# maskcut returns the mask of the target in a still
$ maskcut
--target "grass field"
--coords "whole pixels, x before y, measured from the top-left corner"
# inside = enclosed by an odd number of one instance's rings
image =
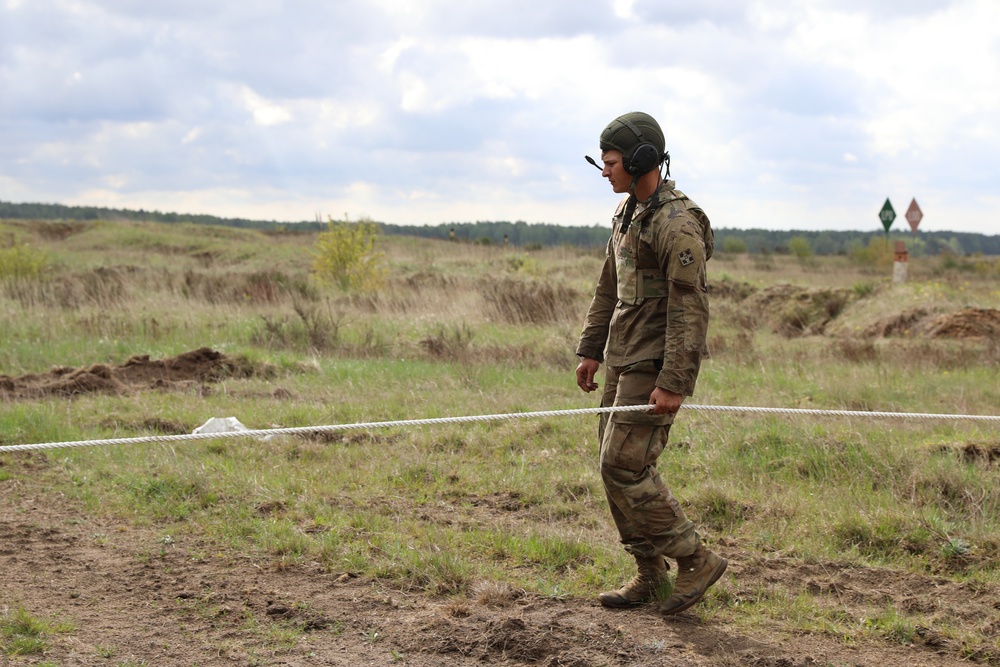
[[[0,221],[0,237],[9,239],[0,262],[0,390],[0,445],[190,432],[209,418],[232,416],[254,429],[594,407],[574,384],[575,343],[602,259],[600,251],[556,247],[534,251],[397,237],[384,238],[386,284],[376,293],[344,294],[319,288],[309,278],[309,253],[316,236],[182,225]],[[596,469],[596,416],[349,431],[267,439],[223,438],[172,445],[134,445],[52,450],[39,454],[0,453],[0,484],[13,502],[35,481],[91,516],[149,531],[157,537],[133,556],[155,564],[167,544],[194,544],[192,559],[233,552],[280,571],[308,566],[367,577],[421,594],[458,599],[484,594],[484,583],[549,599],[586,601],[630,576],[630,561],[618,546]],[[658,467],[709,541],[735,564],[693,614],[736,634],[820,637],[835,643],[916,646],[943,658],[1000,665],[1000,427],[996,422],[737,414],[682,410]],[[1000,262],[994,258],[927,258],[911,264],[907,283],[891,284],[891,268],[860,266],[846,257],[719,256],[709,262],[713,318],[709,337],[713,356],[704,366],[692,404],[990,415],[1000,414]],[[120,366],[137,355],[164,360],[205,346],[239,361],[241,372],[213,379],[82,393],[16,395],[17,381],[61,367]],[[0,605],[0,654],[21,665],[55,650],[74,625],[56,622],[22,591],[6,591]],[[856,572],[858,595],[846,604],[831,572]],[[919,582],[937,582],[939,594],[911,590]],[[106,664],[129,664],[105,649]],[[32,622],[62,629],[31,633]]]

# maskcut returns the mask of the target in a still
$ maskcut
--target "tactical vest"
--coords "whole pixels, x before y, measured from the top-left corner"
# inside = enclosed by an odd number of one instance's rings
[[[641,249],[641,237],[644,232],[648,235],[648,224],[634,224],[640,221],[634,221],[624,234],[616,234],[612,241],[615,258],[617,278],[617,296],[620,301],[629,305],[638,305],[650,298],[662,298],[668,296],[668,284],[654,257],[652,263]],[[621,224],[618,219],[615,224]]]
[[[704,226],[705,260],[713,255],[713,234],[708,220],[697,206],[682,192],[674,189],[674,181],[667,180],[657,191],[644,209],[637,208],[633,219],[624,233],[619,233],[623,224],[628,198],[620,204],[613,220],[613,233],[608,250],[614,253],[617,279],[617,297],[623,303],[630,305],[639,305],[647,299],[668,297],[669,284],[666,277],[667,267],[661,267],[652,243],[652,236],[657,230],[653,229],[657,210],[667,204],[694,215]],[[670,217],[675,216],[672,209]]]

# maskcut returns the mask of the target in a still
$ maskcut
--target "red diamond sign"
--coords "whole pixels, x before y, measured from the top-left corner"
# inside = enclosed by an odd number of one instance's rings
[[[914,198],[911,202],[905,216],[910,226],[913,233],[916,233],[919,224],[923,216],[922,212]]]

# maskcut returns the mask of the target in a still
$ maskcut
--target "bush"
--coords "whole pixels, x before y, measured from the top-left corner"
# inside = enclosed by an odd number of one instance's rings
[[[894,261],[894,251],[884,237],[874,236],[869,239],[868,245],[857,244],[853,245],[850,252],[851,259],[856,263],[869,268],[883,270],[892,268]]]
[[[384,277],[383,254],[374,250],[380,229],[371,219],[363,219],[356,223],[350,223],[346,221],[335,221],[331,219],[327,231],[320,234],[312,251],[313,257],[312,269],[315,280],[322,285],[334,285],[343,290],[371,291],[381,287]]]
[[[38,280],[44,277],[51,264],[49,257],[44,251],[35,249],[25,244],[20,244],[5,248],[0,248],[0,280],[7,282],[15,282],[29,280]]]
[[[727,237],[723,240],[722,247],[722,252],[729,254],[743,254],[747,253],[748,248],[746,243],[743,239]]]
[[[807,259],[813,255],[813,251],[809,241],[805,237],[799,236],[795,236],[788,241],[788,248],[790,253],[797,258],[802,259]]]

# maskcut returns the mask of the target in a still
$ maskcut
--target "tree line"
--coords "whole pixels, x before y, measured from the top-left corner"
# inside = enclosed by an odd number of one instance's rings
[[[597,248],[606,244],[610,231],[608,225],[570,226],[520,221],[479,221],[430,225],[401,225],[376,222],[381,232],[388,235],[405,235],[482,244],[504,244],[525,248],[567,245]],[[317,220],[293,223],[239,218],[224,218],[210,215],[35,203],[12,203],[0,201],[0,219],[70,221],[117,220],[204,224],[289,232],[315,232],[327,229],[327,223]],[[887,237],[882,230],[864,231],[834,231],[743,229],[720,228],[715,230],[716,247],[721,252],[763,254],[800,254],[805,247],[814,255],[846,255],[869,245],[873,238]],[[942,253],[1000,255],[1000,235],[937,231],[913,233],[897,231],[888,235],[888,242],[903,240],[913,255],[937,255]]]
[[[59,204],[33,203],[13,203],[0,201],[0,219],[42,220],[59,221],[136,221],[170,223],[188,223],[272,230],[283,224],[275,221],[255,220],[239,218],[224,218],[203,214],[194,214],[112,208],[88,206],[70,206]],[[325,226],[317,223],[310,223],[315,231]]]

